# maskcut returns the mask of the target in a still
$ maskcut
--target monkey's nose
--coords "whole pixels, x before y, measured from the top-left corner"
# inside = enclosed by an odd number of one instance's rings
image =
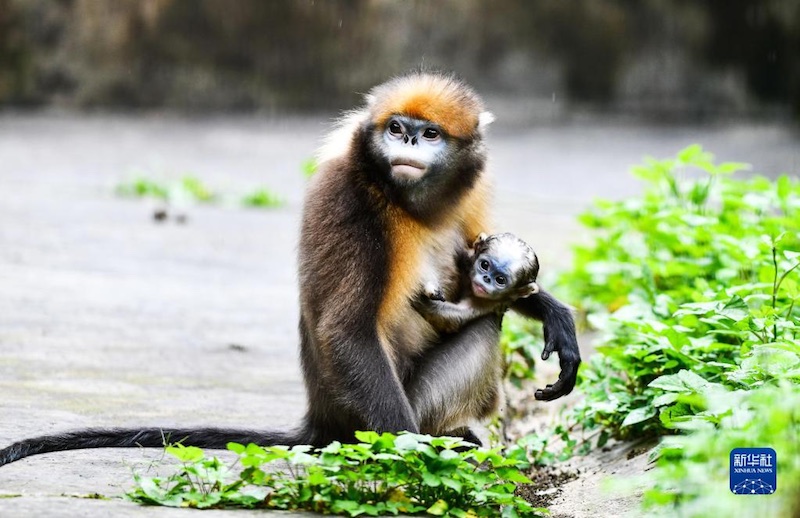
[[[484,282],[489,283],[490,283],[491,280],[489,276],[488,275],[484,275],[483,278]]]
[[[416,145],[418,141],[418,137],[416,136],[414,136],[411,140],[411,144],[414,145]]]
[[[409,141],[409,137],[408,135],[404,135],[403,137],[403,141],[406,145]]]

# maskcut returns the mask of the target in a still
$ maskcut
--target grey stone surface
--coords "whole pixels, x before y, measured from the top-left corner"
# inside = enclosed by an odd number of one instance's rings
[[[304,183],[299,164],[312,154],[326,128],[326,120],[267,121],[254,119],[99,116],[7,115],[0,117],[0,446],[29,436],[88,426],[175,425],[287,426],[303,415],[303,391],[297,359],[296,246]],[[491,164],[497,180],[497,227],[519,233],[539,251],[544,275],[569,263],[569,243],[582,239],[574,217],[594,197],[621,197],[639,190],[625,171],[645,153],[666,157],[688,143],[700,141],[726,159],[754,162],[764,173],[797,172],[800,156],[797,134],[781,126],[747,126],[691,128],[619,126],[594,123],[534,128],[495,127],[490,138]],[[145,470],[160,451],[95,450],[42,455],[0,468],[0,495],[22,495],[15,498],[0,498],[0,516],[173,516],[182,511],[140,507],[117,498],[131,487],[131,468]],[[270,211],[249,210],[226,204],[188,208],[188,224],[152,222],[152,203],[115,198],[114,185],[137,174],[176,179],[189,172],[224,193],[239,194],[265,184],[286,197],[286,206]],[[116,498],[107,502],[74,497],[94,493]]]

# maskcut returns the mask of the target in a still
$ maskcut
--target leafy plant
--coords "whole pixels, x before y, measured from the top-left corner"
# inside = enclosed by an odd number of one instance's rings
[[[217,196],[205,185],[201,181],[195,177],[189,176],[184,176],[179,183],[179,188],[186,192],[193,200],[204,203],[213,201]]]
[[[576,455],[585,455],[591,450],[592,442],[585,437],[580,437],[574,432],[575,425],[571,426],[561,423],[544,432],[528,434],[522,437],[506,450],[507,455],[526,459],[533,466],[537,467],[550,466],[568,460]],[[606,443],[602,442],[600,446]]]
[[[261,188],[250,193],[244,196],[241,201],[242,205],[249,207],[260,208],[276,208],[284,205],[284,200],[278,195],[272,191],[266,188]]]
[[[778,452],[781,485],[798,488],[800,470],[800,353],[798,300],[800,296],[800,181],[784,176],[773,181],[759,176],[740,181],[727,177],[743,164],[715,164],[712,155],[693,145],[669,160],[648,160],[633,173],[648,184],[643,197],[617,202],[600,202],[580,219],[597,234],[593,242],[577,249],[574,269],[561,276],[561,287],[602,335],[595,355],[581,368],[579,389],[586,397],[569,415],[562,429],[599,430],[598,446],[611,436],[624,439],[650,434],[667,434],[653,455],[658,461],[645,500],[648,507],[670,507],[671,513],[684,516],[783,514],[800,502],[800,493],[787,491],[767,502],[744,502],[727,493],[728,457],[733,447],[770,446]]]
[[[119,196],[128,197],[153,198],[166,201],[168,197],[169,190],[167,186],[161,183],[156,182],[152,180],[140,177],[129,182],[120,184],[116,187],[115,191]]]
[[[680,402],[694,406],[700,411],[696,414],[684,416],[668,425],[689,432],[685,435],[665,437],[653,456],[657,458],[656,468],[652,473],[652,486],[644,494],[644,505],[649,508],[668,508],[673,515],[692,517],[719,516],[790,516],[800,501],[800,393],[795,385],[783,383],[776,386],[768,386],[753,390],[730,390],[721,385],[708,387],[700,391],[686,388],[678,392]],[[744,498],[728,492],[729,453],[736,447],[772,447],[777,452],[778,492],[767,498]]]
[[[301,166],[301,170],[303,174],[303,176],[307,178],[311,178],[316,173],[318,169],[318,164],[315,158],[310,158],[302,162]]]
[[[223,197],[212,190],[198,178],[191,176],[185,176],[176,182],[161,182],[142,177],[137,178],[132,181],[118,185],[115,192],[119,195],[126,197],[149,198],[159,200],[171,205],[181,206],[196,203],[214,203],[220,201]],[[258,208],[273,208],[283,206],[285,202],[280,195],[266,188],[259,188],[241,197],[238,203],[244,206]]]
[[[160,200],[168,203],[177,204],[188,202],[209,203],[217,200],[218,196],[212,191],[198,178],[191,176],[184,176],[179,181],[170,183],[160,182],[142,177],[137,178],[130,182],[119,184],[116,189],[116,193],[121,196],[127,197],[150,198]]]
[[[512,315],[507,315],[504,319],[500,343],[501,349],[504,353],[505,361],[505,378],[517,388],[521,388],[524,382],[535,379],[535,369],[536,359],[542,354],[542,340],[541,325]]]
[[[561,283],[577,304],[589,313],[588,321],[603,333],[598,352],[581,371],[581,388],[587,396],[574,415],[584,428],[601,428],[620,438],[668,431],[663,420],[678,412],[693,413],[695,409],[677,404],[675,395],[655,379],[683,372],[681,381],[702,389],[705,383],[720,383],[728,387],[750,388],[784,379],[799,381],[800,345],[796,332],[800,317],[796,302],[800,296],[796,274],[800,247],[800,183],[789,178],[734,180],[725,176],[744,167],[740,164],[714,164],[712,156],[695,145],[680,152],[675,160],[649,160],[633,172],[649,184],[643,197],[619,202],[601,202],[581,219],[598,233],[593,243],[577,249],[575,268],[561,277]]]
[[[544,510],[536,509],[515,494],[516,483],[530,482],[519,469],[528,465],[524,458],[505,457],[497,451],[475,448],[459,439],[409,434],[394,435],[358,431],[356,444],[335,443],[316,451],[309,446],[281,447],[229,444],[229,449],[237,453],[242,468],[238,476],[216,458],[207,459],[201,449],[177,445],[167,447],[167,452],[183,463],[178,472],[166,477],[135,476],[136,487],[127,495],[133,500],[144,504],[202,508],[227,506],[310,511],[350,515],[420,514],[460,517],[481,516],[535,516]]]

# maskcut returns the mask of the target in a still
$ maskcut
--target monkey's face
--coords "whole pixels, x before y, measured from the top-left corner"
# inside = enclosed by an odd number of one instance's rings
[[[384,153],[390,164],[390,173],[393,180],[401,182],[413,182],[421,179],[433,169],[438,163],[442,163],[447,152],[448,144],[444,131],[437,125],[428,121],[398,115],[389,119],[381,135]]]
[[[511,301],[536,293],[539,289],[535,281],[538,270],[538,261],[527,246],[519,246],[522,242],[509,234],[505,234],[499,237],[494,235],[487,239],[479,239],[475,245],[475,259],[473,263],[471,274],[471,282],[473,294],[477,297],[497,301]],[[502,236],[512,236],[506,239]]]
[[[477,297],[493,300],[500,300],[509,298],[512,294],[516,281],[513,265],[507,258],[497,257],[487,252],[477,256],[473,265],[471,278],[473,294]]]
[[[367,106],[363,115],[353,114],[353,121],[360,121],[353,143],[352,161],[364,179],[376,185],[389,202],[403,208],[414,219],[434,224],[447,217],[448,212],[459,204],[475,185],[483,173],[486,157],[483,141],[484,128],[493,120],[493,115],[483,110],[482,101],[471,89],[455,78],[445,74],[413,73],[397,78],[375,88],[366,96]]]

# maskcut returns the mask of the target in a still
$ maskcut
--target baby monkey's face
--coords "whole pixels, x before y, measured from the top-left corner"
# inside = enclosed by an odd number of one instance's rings
[[[473,263],[471,274],[471,285],[474,296],[495,301],[513,301],[520,297],[527,296],[538,291],[538,287],[534,281],[538,272],[538,261],[535,255],[526,244],[510,234],[501,234],[487,237],[482,235],[475,244],[475,259]]]
[[[473,265],[472,278],[472,289],[475,296],[492,300],[501,300],[509,297],[510,292],[512,292],[515,280],[511,266],[507,258],[498,257],[489,252],[478,255]]]

